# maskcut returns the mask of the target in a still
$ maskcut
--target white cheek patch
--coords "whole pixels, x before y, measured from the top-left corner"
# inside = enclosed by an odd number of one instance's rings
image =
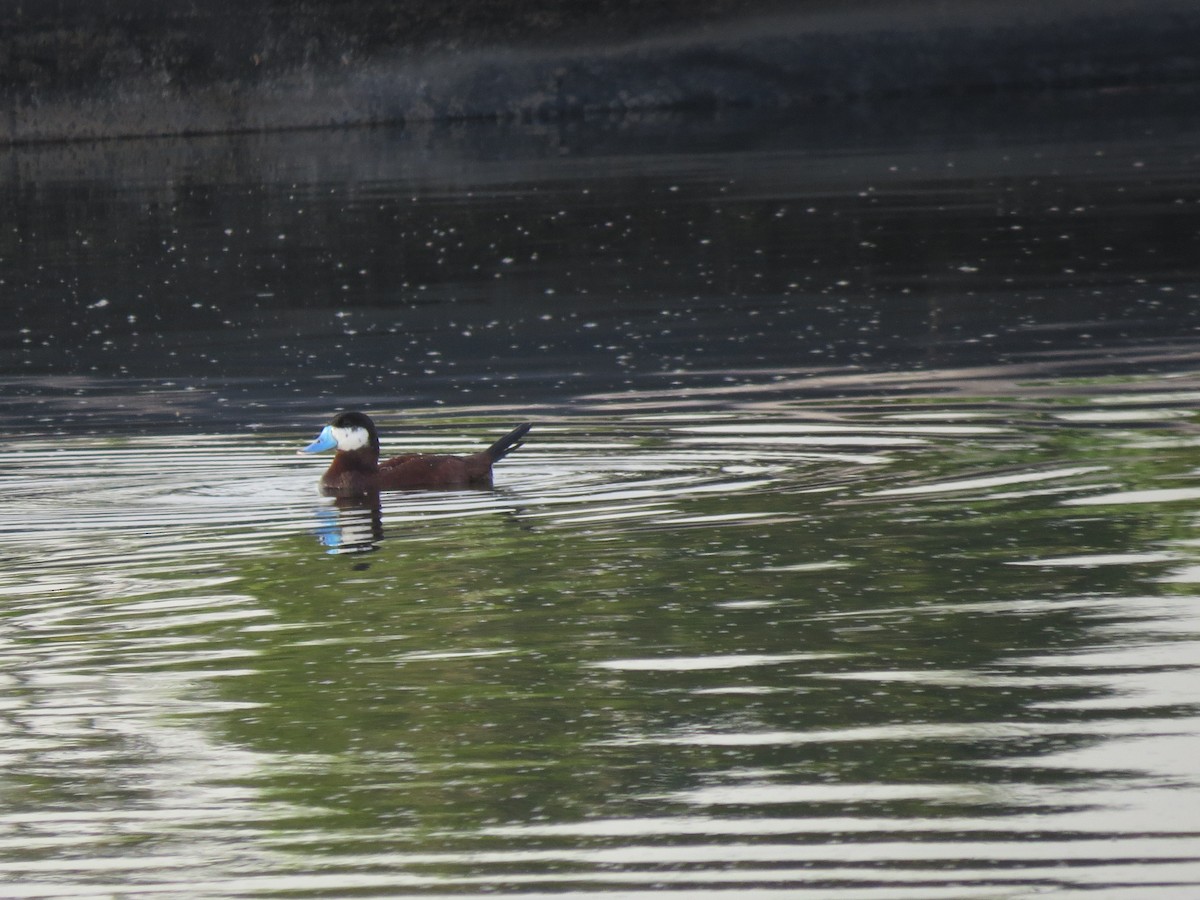
[[[331,427],[331,433],[337,443],[337,449],[344,451],[351,451],[363,448],[368,445],[370,441],[369,434],[366,429],[358,427],[341,428],[337,427]]]

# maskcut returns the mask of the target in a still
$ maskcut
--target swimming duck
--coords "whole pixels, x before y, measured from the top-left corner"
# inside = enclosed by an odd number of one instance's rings
[[[372,419],[362,412],[350,411],[337,414],[321,431],[316,440],[298,453],[316,453],[336,449],[332,463],[321,478],[320,485],[325,494],[341,497],[360,496],[386,490],[401,490],[422,488],[488,487],[492,486],[492,465],[520,446],[525,435],[531,429],[531,423],[521,424],[486,449],[465,457],[428,454],[408,454],[380,461],[380,443],[377,429]]]

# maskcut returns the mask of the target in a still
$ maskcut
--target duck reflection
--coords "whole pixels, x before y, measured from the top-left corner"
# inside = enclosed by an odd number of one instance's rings
[[[380,496],[377,492],[354,497],[334,498],[331,505],[321,507],[316,510],[317,524],[316,534],[320,542],[330,554],[368,553],[377,550],[384,537]]]

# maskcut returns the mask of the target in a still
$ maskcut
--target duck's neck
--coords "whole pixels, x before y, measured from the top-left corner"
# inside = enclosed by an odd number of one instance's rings
[[[370,447],[366,447],[351,451],[337,450],[329,469],[329,473],[353,472],[374,473],[378,471],[378,451]]]

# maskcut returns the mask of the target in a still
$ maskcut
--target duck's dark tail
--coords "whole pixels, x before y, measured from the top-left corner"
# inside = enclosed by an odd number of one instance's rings
[[[490,460],[494,463],[502,459],[507,455],[517,449],[522,445],[524,437],[533,425],[527,422],[520,425],[498,440],[485,451]]]

